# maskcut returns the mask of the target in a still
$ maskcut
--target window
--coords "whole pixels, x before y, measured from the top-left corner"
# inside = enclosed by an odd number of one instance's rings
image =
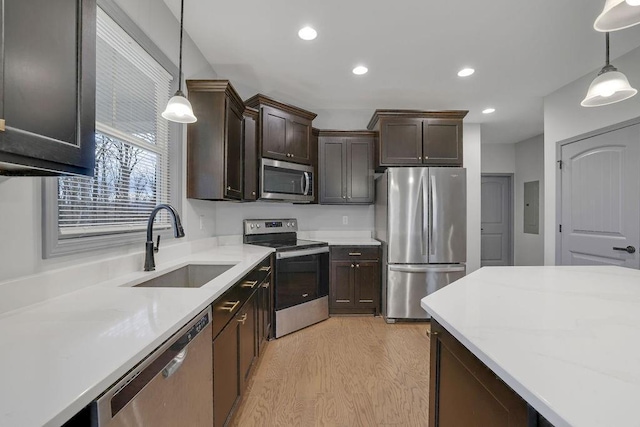
[[[113,246],[132,241],[140,241],[140,233],[146,229],[146,223],[152,209],[159,203],[171,203],[178,199],[171,187],[172,175],[176,175],[175,159],[171,157],[179,151],[170,143],[177,133],[161,115],[175,88],[175,79],[167,68],[174,72],[175,66],[160,63],[149,51],[161,55],[156,47],[149,49],[151,42],[136,29],[136,39],[103,10],[99,7],[97,19],[96,56],[96,160],[94,177],[62,177],[45,182],[45,241],[43,255],[46,257],[94,248]],[[163,211],[156,216],[155,229],[170,228],[168,213]],[[110,2],[99,2],[101,7],[105,4],[122,16],[122,12]],[[139,37],[143,37],[147,47],[138,42]],[[129,27],[135,24],[128,22]]]

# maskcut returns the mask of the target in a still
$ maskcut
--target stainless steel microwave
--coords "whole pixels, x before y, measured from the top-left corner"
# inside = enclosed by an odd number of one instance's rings
[[[261,186],[261,191],[260,198],[270,200],[278,200],[307,203],[314,200],[313,186],[314,182],[314,168],[310,166],[263,158],[261,162],[260,178]]]

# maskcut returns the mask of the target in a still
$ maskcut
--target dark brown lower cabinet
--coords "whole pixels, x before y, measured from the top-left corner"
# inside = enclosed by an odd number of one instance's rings
[[[330,303],[330,314],[378,314],[380,310],[381,278],[381,268],[379,258],[379,249],[375,247],[331,247]]]
[[[497,427],[539,426],[535,410],[531,423],[529,419],[531,413],[526,402],[438,323],[432,319],[430,339],[431,348],[429,422],[430,427],[486,426]]]
[[[213,341],[214,392],[213,395],[214,419],[214,427],[223,427],[226,423],[240,397],[240,389],[239,378],[240,374],[239,361],[238,323],[233,318]]]
[[[272,320],[272,306],[273,302],[272,291],[273,290],[272,283],[272,274],[263,283],[261,287],[258,291],[258,332],[257,337],[258,355],[262,355],[266,345],[271,335]]]
[[[258,316],[257,318],[258,298],[259,294],[256,290],[245,304],[243,309],[238,313],[234,319],[238,324],[239,361],[240,372],[239,373],[240,391],[243,392],[246,387],[252,367],[258,355],[257,341],[256,339],[258,331],[257,324]]]

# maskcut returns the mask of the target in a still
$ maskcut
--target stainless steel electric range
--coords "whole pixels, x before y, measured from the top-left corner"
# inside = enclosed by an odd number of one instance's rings
[[[328,318],[329,251],[328,243],[297,239],[297,219],[289,219],[258,219],[244,220],[244,243],[275,248],[276,254],[274,294],[275,298],[274,335],[278,338]]]

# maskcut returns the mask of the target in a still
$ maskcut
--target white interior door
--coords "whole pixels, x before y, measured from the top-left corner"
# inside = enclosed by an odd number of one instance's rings
[[[638,249],[640,242],[640,124],[623,128],[568,144],[562,146],[561,153],[562,166],[561,173],[562,196],[561,209],[561,265],[616,265],[640,269]]]
[[[511,211],[512,207],[511,196],[511,176],[482,176],[481,181],[481,266],[503,266],[512,265],[511,224]]]

